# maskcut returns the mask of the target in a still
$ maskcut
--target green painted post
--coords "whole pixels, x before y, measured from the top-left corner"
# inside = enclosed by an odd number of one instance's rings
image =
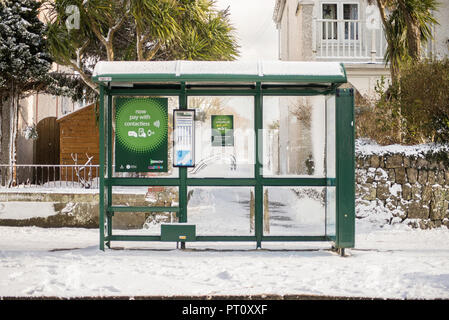
[[[179,191],[179,203],[180,211],[179,222],[183,223],[187,222],[187,167],[179,167],[179,176],[180,180]],[[181,83],[181,92],[179,98],[179,109],[187,109],[187,97],[186,92],[185,83]],[[185,249],[185,242],[181,242],[181,249]]]
[[[336,202],[336,239],[335,246],[344,254],[344,248],[350,248],[354,247],[355,239],[355,169],[354,146],[354,100],[353,89],[337,89],[336,94]]]
[[[256,243],[257,248],[261,248],[261,244],[263,235],[263,183],[262,181],[263,177],[262,172],[263,162],[263,139],[262,135],[263,123],[263,100],[261,84],[259,81],[256,85],[256,91],[254,111],[255,147],[255,176],[256,180],[255,191],[255,232],[257,244]]]
[[[112,138],[112,123],[113,119],[112,110],[112,97],[108,91],[107,116],[107,129],[106,133],[107,139],[107,175],[108,179],[112,177],[112,147],[113,143]],[[110,208],[112,205],[112,187],[108,185],[106,186],[107,190],[107,230],[108,238],[107,245],[109,249],[111,245],[112,227],[112,212],[109,212]]]
[[[104,95],[104,89],[103,85],[100,85],[99,119],[99,134],[100,132],[99,141],[100,149],[99,160],[100,164],[99,173],[100,177],[99,190],[99,220],[100,246],[100,250],[104,251],[104,161],[105,157],[104,152]]]

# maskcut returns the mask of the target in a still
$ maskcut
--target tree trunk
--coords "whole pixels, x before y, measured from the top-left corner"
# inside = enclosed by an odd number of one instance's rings
[[[252,190],[250,192],[250,233],[252,233],[255,229],[255,203],[254,194]]]
[[[11,88],[10,95],[10,128],[9,143],[9,153],[8,151],[9,156],[8,163],[10,168],[8,178],[8,186],[10,187],[16,185],[16,151],[17,141],[18,119],[18,97],[16,89],[13,83]]]
[[[3,96],[0,96],[0,154],[1,156],[3,149],[2,151],[3,139],[3,127],[2,123],[3,119],[3,106],[4,100]],[[2,164],[2,160],[0,156],[0,164]],[[1,167],[0,170],[1,172]],[[1,174],[0,176],[1,178]]]
[[[2,102],[1,123],[1,138],[0,161],[1,164],[8,164],[9,154],[9,150],[10,120],[9,122],[10,116],[10,107],[11,109],[10,97],[8,97]]]
[[[4,143],[4,138],[5,136],[3,132],[5,126],[4,125],[4,120],[6,119],[5,114],[4,114],[7,109],[7,101],[2,95],[0,98],[0,164],[5,164],[5,162],[3,158],[6,153],[5,147],[6,143]],[[0,187],[5,185],[4,181],[5,181],[7,169],[8,168],[0,167]]]
[[[107,42],[106,41],[106,45],[107,55],[108,61],[114,61],[114,47],[113,49],[112,39]]]
[[[405,0],[399,0],[398,2],[404,15],[407,27],[407,32],[408,52],[410,56],[414,61],[418,61],[421,57],[421,34],[419,26],[419,22],[417,20],[408,9],[404,1]]]
[[[407,29],[407,37],[409,45],[409,54],[414,61],[419,61],[421,58],[421,41],[420,37],[421,35],[419,27],[416,23],[417,22],[412,20],[409,25]]]
[[[269,206],[268,189],[265,189],[264,193],[263,204],[264,202],[263,219],[263,228],[264,234],[268,235],[270,232],[270,221]]]
[[[140,61],[144,61],[143,48],[142,37],[142,33],[139,24],[136,24],[136,46],[137,60]]]
[[[70,66],[79,73],[80,76],[84,83],[87,85],[98,94],[99,94],[99,90],[97,85],[93,82],[89,76],[85,74],[83,70],[74,62],[70,62]]]
[[[390,65],[389,70],[390,68],[391,81],[393,86],[396,87],[398,86],[400,73],[399,71],[399,67],[396,63],[392,63],[390,60]]]
[[[388,34],[389,27],[387,22],[386,9],[386,5],[385,0],[376,0],[377,7],[378,7],[381,19],[384,29],[387,45],[390,47],[394,46]],[[399,75],[399,70],[397,70],[397,66],[394,62],[390,61],[390,68],[389,66],[392,84],[394,85],[398,83]]]

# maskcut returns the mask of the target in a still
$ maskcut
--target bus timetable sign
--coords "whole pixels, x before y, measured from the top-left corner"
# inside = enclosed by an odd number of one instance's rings
[[[115,158],[116,162],[115,168],[117,172],[167,172],[168,166],[167,158],[168,150],[168,98],[116,98],[116,110],[115,114],[116,128]]]
[[[194,150],[195,134],[195,109],[191,110],[174,110],[173,122],[174,134],[174,156],[173,167],[195,167],[195,162],[194,158],[195,154]]]
[[[234,142],[233,125],[234,121],[233,120],[233,115],[211,115],[211,123],[212,135],[211,140],[212,146],[218,146],[222,147],[229,146],[234,146]]]

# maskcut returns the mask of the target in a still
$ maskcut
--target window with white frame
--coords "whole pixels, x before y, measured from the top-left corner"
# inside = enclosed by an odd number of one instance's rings
[[[334,40],[343,39],[346,41],[355,40],[359,40],[359,3],[355,2],[323,2],[321,5],[322,31],[322,40]]]

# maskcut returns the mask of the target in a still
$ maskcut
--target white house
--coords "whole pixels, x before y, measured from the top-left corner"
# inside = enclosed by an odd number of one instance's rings
[[[279,60],[324,61],[338,61],[344,63],[349,81],[362,95],[372,96],[377,80],[382,76],[389,77],[389,71],[384,62],[384,56],[386,44],[378,9],[374,1],[356,0],[275,0],[273,18],[279,32]],[[433,27],[433,40],[426,49],[426,54],[440,58],[449,55],[449,0],[440,0],[440,6],[435,15],[440,24]]]

